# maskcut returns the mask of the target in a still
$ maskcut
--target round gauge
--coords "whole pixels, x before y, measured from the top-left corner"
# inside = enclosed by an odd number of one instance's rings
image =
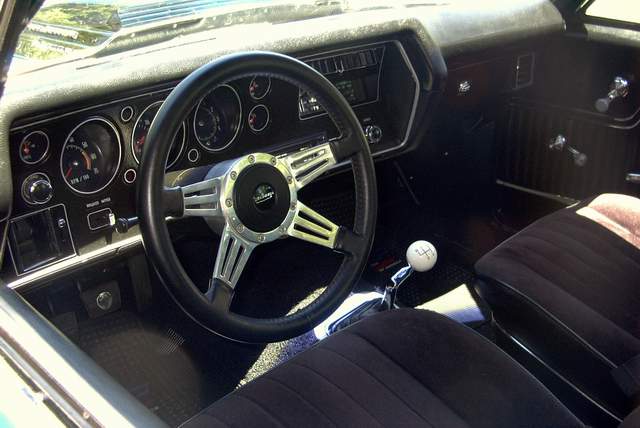
[[[132,137],[131,146],[133,155],[137,163],[140,163],[147,135],[152,122],[161,106],[164,101],[158,101],[145,108],[136,121]],[[174,138],[167,161],[167,169],[173,166],[179,159],[184,148],[186,136],[186,131],[184,123],[183,123]]]
[[[228,147],[235,139],[239,133],[242,114],[242,109],[240,99],[235,89],[227,85],[222,85],[207,94],[199,103],[196,109],[194,120],[194,130],[197,140],[204,149],[210,151],[219,151]]]
[[[62,149],[62,153],[60,161],[61,174],[66,184],[74,191],[81,194],[91,194],[101,191],[109,185],[116,175],[120,165],[121,157],[121,143],[119,135],[113,124],[105,119],[98,117],[93,117],[76,126],[66,139]]]
[[[250,112],[247,119],[249,127],[253,131],[257,133],[261,132],[266,129],[269,124],[270,114],[268,108],[264,105],[256,105]]]
[[[43,131],[35,131],[30,133],[21,141],[19,149],[20,155],[20,159],[27,164],[35,164],[43,160],[47,154],[49,149],[49,137]]]
[[[263,76],[255,76],[252,80],[249,86],[249,92],[251,97],[255,100],[260,100],[264,98],[269,92],[271,88],[271,78]]]

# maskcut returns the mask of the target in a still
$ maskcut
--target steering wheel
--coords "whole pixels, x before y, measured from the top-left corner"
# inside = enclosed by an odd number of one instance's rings
[[[330,315],[347,297],[364,269],[373,241],[377,210],[377,194],[374,165],[367,142],[356,115],[339,91],[323,76],[305,63],[281,54],[261,52],[228,55],[202,66],[177,85],[162,105],[150,128],[139,170],[137,205],[145,251],[167,289],[184,311],[196,321],[213,332],[236,341],[258,343],[284,340],[305,333]],[[315,96],[337,126],[340,136],[334,140],[283,156],[275,156],[268,153],[253,153],[214,165],[202,181],[178,187],[165,187],[165,167],[174,135],[200,99],[212,89],[236,79],[258,75],[284,80]],[[287,236],[296,238],[329,248],[345,255],[339,269],[322,294],[306,307],[290,315],[266,319],[243,316],[230,310],[235,288],[252,252],[256,247]],[[223,225],[212,278],[207,291],[202,293],[188,276],[175,253],[165,220],[167,216],[176,217],[200,216]],[[353,230],[339,226],[298,200],[298,192],[333,166],[351,160],[355,186],[355,215]]]

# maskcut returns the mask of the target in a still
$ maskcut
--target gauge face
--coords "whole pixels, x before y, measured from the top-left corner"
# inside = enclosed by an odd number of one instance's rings
[[[20,159],[27,164],[35,164],[43,160],[47,154],[49,149],[49,137],[43,131],[34,131],[27,135],[22,141],[19,148],[20,155]]]
[[[148,132],[155,117],[163,102],[159,101],[148,106],[140,115],[136,121],[132,137],[131,147],[133,155],[138,164],[142,158],[142,155]],[[173,166],[179,159],[183,151],[186,137],[186,132],[184,122],[174,138],[167,161],[167,169]]]
[[[68,136],[63,147],[60,163],[61,173],[65,182],[72,190],[82,194],[92,194],[100,191],[110,184],[116,175],[120,164],[121,156],[121,144],[119,135],[115,127],[108,121],[102,118],[96,117],[87,120],[76,127]]]
[[[252,80],[249,86],[249,92],[251,97],[255,100],[260,100],[264,98],[269,92],[271,88],[271,78],[262,76],[255,76]]]
[[[250,112],[247,119],[249,127],[253,131],[257,133],[261,132],[265,130],[269,124],[270,117],[270,113],[267,107],[263,105],[256,105]]]
[[[227,85],[223,85],[218,87],[205,96],[200,102],[197,107],[194,119],[194,132],[199,143],[206,151],[219,151],[224,149],[230,145],[235,139],[240,129],[242,110],[240,99],[235,89]]]

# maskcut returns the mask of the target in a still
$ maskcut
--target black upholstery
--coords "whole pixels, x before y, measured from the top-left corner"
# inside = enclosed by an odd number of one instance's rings
[[[478,284],[478,292],[489,304],[498,323],[567,380],[620,418],[628,414],[633,407],[638,384],[628,373],[634,358],[640,355],[640,200],[625,195],[605,194],[544,217],[503,243],[477,262],[476,271],[481,280]]]
[[[623,195],[603,195],[592,200],[557,212],[538,221],[499,246],[476,263],[476,270],[480,277],[488,279],[487,289],[481,289],[481,293],[491,305],[500,306],[500,299],[509,288],[527,298],[558,321],[558,326],[568,334],[577,334],[614,366],[622,364],[640,353],[640,250],[638,244],[637,228],[640,221],[640,200]]]
[[[368,318],[333,336],[217,402],[186,423],[185,427],[297,427],[346,426],[359,427],[382,426],[468,427],[579,427],[583,426],[555,397],[513,360],[484,338],[469,329],[435,313],[417,310],[396,310]]]

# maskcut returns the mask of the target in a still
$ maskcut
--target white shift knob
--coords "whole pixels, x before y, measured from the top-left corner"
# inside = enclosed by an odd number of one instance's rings
[[[411,244],[407,250],[406,255],[407,261],[413,270],[420,272],[426,272],[433,268],[437,260],[437,250],[429,241],[420,240]]]

